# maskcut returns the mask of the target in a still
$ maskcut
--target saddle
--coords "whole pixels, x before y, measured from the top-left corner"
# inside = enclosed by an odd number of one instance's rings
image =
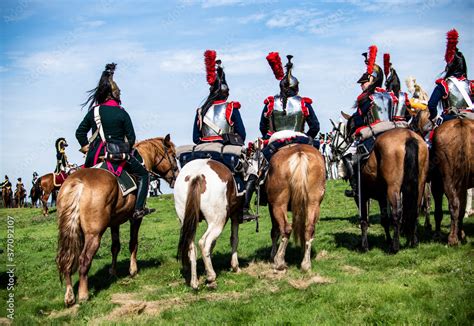
[[[242,146],[236,145],[227,145],[217,142],[211,143],[204,143],[196,145],[185,145],[178,147],[176,151],[181,167],[182,168],[188,163],[196,159],[211,159],[223,163],[232,172],[237,189],[236,189],[238,197],[245,194],[245,183],[243,179],[243,173],[245,172],[247,165],[244,154],[242,150]]]
[[[132,192],[137,189],[136,180],[125,170],[123,170],[123,167],[126,162],[120,163],[113,163],[106,161],[97,164],[91,168],[101,169],[107,171],[113,175],[116,179],[121,190],[123,196],[126,196]]]
[[[319,141],[315,141],[310,137],[303,133],[289,130],[282,130],[284,131],[279,131],[273,134],[270,138],[267,146],[263,148],[262,153],[267,161],[269,162],[274,154],[279,150],[284,147],[299,144],[304,144],[311,145],[318,149],[320,144]]]
[[[61,186],[64,182],[67,179],[68,175],[66,172],[62,171],[58,172],[60,173],[54,173],[53,171],[53,183],[55,187],[61,187]]]

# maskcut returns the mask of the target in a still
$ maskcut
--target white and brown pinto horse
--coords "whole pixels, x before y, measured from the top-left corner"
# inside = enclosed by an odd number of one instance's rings
[[[133,214],[136,197],[136,192],[123,197],[115,176],[111,173],[102,169],[88,168],[79,170],[67,178],[60,189],[57,204],[58,226],[59,230],[58,249],[56,260],[61,278],[65,277],[66,283],[65,304],[68,306],[73,304],[75,299],[71,277],[79,268],[79,301],[88,300],[88,273],[93,259],[99,247],[101,239],[107,228],[111,227],[112,241],[112,265],[110,269],[110,274],[115,275],[117,258],[120,248],[119,229],[120,225],[128,221]],[[148,171],[156,173],[166,180],[172,188],[178,172],[176,160],[175,147],[168,134],[165,138],[154,138],[137,143],[134,147],[140,154]],[[141,220],[131,220],[129,249],[131,254],[129,272],[132,277],[137,273],[138,230],[141,224]]]
[[[197,159],[190,162],[183,167],[176,181],[174,192],[175,208],[181,224],[181,231],[178,249],[178,254],[181,258],[183,266],[187,268],[190,263],[191,271],[190,285],[194,290],[199,288],[196,267],[197,250],[194,241],[196,230],[200,221],[205,219],[208,225],[207,230],[199,241],[207,276],[207,286],[211,288],[216,287],[216,274],[212,266],[211,255],[216,241],[222,232],[228,219],[232,219],[231,242],[232,249],[231,266],[234,272],[240,271],[237,253],[238,239],[239,217],[243,212],[243,196],[237,197],[236,186],[231,171],[222,163],[209,159]]]
[[[319,221],[321,203],[325,193],[325,183],[326,179],[324,159],[319,151],[311,145],[297,144],[291,144],[280,149],[272,156],[265,185],[272,224],[271,236],[272,242],[271,258],[274,260],[274,269],[281,270],[286,269],[285,254],[289,239],[293,230],[294,237],[304,248],[304,256],[300,267],[304,272],[311,269],[311,246],[314,236],[315,224]],[[288,131],[280,131],[272,136],[271,141],[291,136]],[[292,211],[292,224],[288,220],[288,211]],[[281,240],[277,251],[277,242],[281,235]]]

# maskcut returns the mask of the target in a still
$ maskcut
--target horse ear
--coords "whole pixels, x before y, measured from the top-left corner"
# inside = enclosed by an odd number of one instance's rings
[[[342,117],[346,119],[347,120],[349,120],[351,116],[351,115],[348,114],[342,111],[341,112]]]
[[[164,139],[164,142],[166,146],[169,146],[170,142],[170,134],[167,134]]]

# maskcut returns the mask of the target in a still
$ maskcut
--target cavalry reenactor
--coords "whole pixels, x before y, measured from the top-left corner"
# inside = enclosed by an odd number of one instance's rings
[[[445,54],[446,65],[443,78],[436,80],[436,86],[428,102],[428,107],[430,114],[430,119],[434,120],[438,114],[437,107],[441,100],[443,110],[441,115],[442,121],[447,121],[456,118],[458,114],[464,111],[474,112],[471,96],[472,96],[471,84],[467,78],[467,65],[464,57],[457,47],[459,34],[454,28],[447,33],[447,46]]]
[[[377,87],[381,87],[381,80],[383,80],[383,75],[381,76],[382,71],[379,66],[375,64],[377,48],[374,44],[369,49],[369,55],[366,53],[362,54],[366,57],[367,70],[359,79],[357,82],[361,86],[362,93],[357,97],[355,105],[356,110],[352,115],[351,119],[354,123],[351,127],[352,136],[359,129],[369,124],[370,120],[368,116],[371,109],[372,103],[371,97],[374,93]],[[345,191],[345,195],[349,197],[354,197],[357,189],[357,177],[354,171],[353,165],[355,165],[354,157],[357,152],[358,141],[354,141],[342,158],[338,171],[346,172],[339,176],[349,180],[352,188],[353,189]],[[380,73],[375,71],[380,69]]]
[[[313,101],[309,98],[299,96],[299,80],[292,74],[293,64],[291,61],[293,56],[287,55],[286,73],[284,75],[281,59],[278,52],[272,52],[267,56],[267,60],[271,67],[276,79],[280,81],[280,93],[274,96],[267,97],[264,102],[265,105],[261,115],[260,124],[260,129],[263,139],[269,139],[273,133],[284,130],[289,130],[304,133],[313,140],[320,130],[319,122],[311,105]],[[305,132],[305,123],[308,125],[309,129]],[[320,142],[316,141],[317,145]]]
[[[17,179],[17,183],[16,188],[21,187],[23,187],[24,186],[22,180],[22,178],[20,177],[18,178]]]
[[[11,189],[12,185],[7,175],[5,175],[5,181],[0,184],[0,186],[3,192],[3,189]]]
[[[209,94],[203,105],[196,112],[193,128],[193,142],[197,144],[217,142],[219,143],[235,145],[244,145],[246,137],[246,131],[239,111],[241,107],[240,103],[235,101],[228,101],[229,94],[230,89],[226,81],[225,74],[221,60],[216,60],[216,52],[213,50],[206,50],[204,55],[206,70],[206,78],[209,85]],[[239,182],[243,183],[245,179],[246,198],[244,206],[243,216],[240,222],[254,220],[258,216],[250,214],[248,209],[250,202],[249,195],[251,199],[255,181],[252,174],[245,176],[241,176],[237,173],[233,173],[236,180],[243,177]],[[235,137],[234,141],[229,139]]]
[[[117,144],[118,148],[127,148],[125,169],[130,173],[136,176],[138,180],[138,188],[134,214],[132,218],[139,219],[153,211],[145,207],[145,203],[149,185],[149,175],[147,171],[137,159],[138,152],[133,155],[129,155],[135,143],[136,138],[132,122],[129,115],[121,105],[120,90],[113,78],[116,66],[115,62],[106,65],[105,69],[102,74],[97,87],[89,91],[90,95],[83,107],[88,105],[89,110],[85,117],[76,130],[76,137],[81,147],[81,152],[86,154],[85,167],[91,167],[98,163],[98,159],[105,156],[105,147],[108,142]],[[89,142],[86,134],[92,129],[93,134]]]
[[[383,58],[384,60],[384,65],[385,83],[386,91],[390,93],[392,105],[392,109],[390,115],[390,121],[406,121],[410,119],[409,109],[410,103],[406,92],[401,92],[401,87],[400,80],[396,71],[390,61],[390,53],[385,53]]]
[[[32,186],[34,187],[38,179],[38,174],[35,170],[35,172],[33,172],[32,181]]]
[[[212,50],[207,50],[204,55],[205,59],[207,83],[210,85],[209,94],[203,105],[197,109],[193,130],[193,142],[196,144],[208,142],[223,142],[223,135],[230,134],[234,134],[239,135],[242,145],[245,143],[246,133],[239,110],[241,106],[239,102],[231,101],[227,101],[229,94],[229,87],[226,81],[225,75],[221,60],[216,60],[216,52]]]
[[[410,105],[408,106],[410,115],[415,116],[420,111],[427,110],[428,99],[429,99],[427,94],[417,82],[415,77],[409,76],[405,81],[408,91],[412,94],[412,98],[410,98]]]
[[[66,141],[66,139],[61,137],[57,139],[55,143],[56,155],[57,162],[56,167],[54,171],[55,174],[61,174],[62,172],[66,173],[67,168],[69,165],[65,151],[65,149],[68,145]]]

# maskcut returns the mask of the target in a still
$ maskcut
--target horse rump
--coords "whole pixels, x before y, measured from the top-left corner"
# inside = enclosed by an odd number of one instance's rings
[[[196,176],[190,181],[186,200],[183,224],[181,228],[178,248],[177,259],[181,258],[183,266],[187,264],[188,260],[188,256],[187,254],[190,245],[194,240],[200,215],[201,215],[200,206],[201,195],[203,191],[203,186],[204,176],[201,175]]]
[[[84,245],[84,237],[80,222],[80,200],[83,190],[83,184],[75,180],[72,182],[68,183],[63,186],[59,194],[57,210],[58,216],[58,226],[59,230],[58,247],[56,261],[60,276],[60,281],[67,274],[71,274],[75,273],[78,267],[80,255]]]

